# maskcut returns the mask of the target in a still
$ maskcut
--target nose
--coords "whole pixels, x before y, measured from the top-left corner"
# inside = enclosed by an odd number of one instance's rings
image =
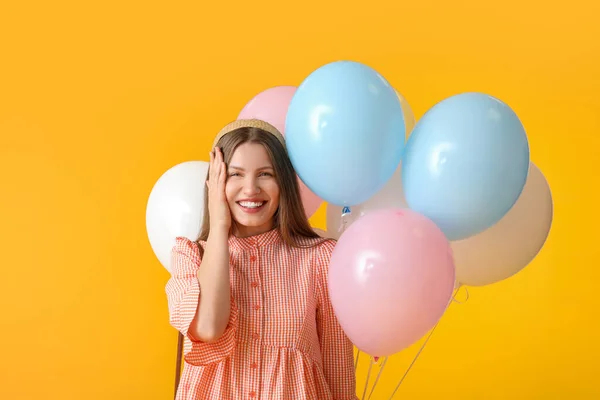
[[[260,188],[258,184],[258,182],[256,178],[251,176],[248,176],[244,181],[243,191],[246,196],[250,196],[258,194],[260,192]]]

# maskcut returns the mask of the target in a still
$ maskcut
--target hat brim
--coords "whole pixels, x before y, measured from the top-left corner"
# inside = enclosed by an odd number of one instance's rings
[[[277,138],[285,148],[285,140],[283,136],[279,130],[269,123],[265,121],[258,119],[239,119],[229,123],[221,129],[214,139],[213,144],[213,148],[215,148],[220,139],[227,134],[231,132],[240,128],[258,128],[267,132],[271,134]]]

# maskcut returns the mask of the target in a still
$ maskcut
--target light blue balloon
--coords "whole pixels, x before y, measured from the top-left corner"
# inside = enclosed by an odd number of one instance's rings
[[[351,206],[364,202],[382,188],[391,177],[399,165],[405,141],[404,119],[400,102],[394,89],[379,73],[367,66],[353,61],[338,61],[326,65],[313,72],[301,83],[292,99],[288,109],[285,126],[285,139],[289,155],[297,174],[307,187],[324,200],[339,206]]]
[[[523,190],[528,174],[530,155],[528,139],[524,128],[517,115],[508,105],[489,95],[478,93],[463,93],[446,99],[432,107],[415,126],[406,145],[402,163],[402,180],[406,200],[410,208],[432,219],[446,235],[449,240],[460,240],[482,232],[496,223],[512,208]]]

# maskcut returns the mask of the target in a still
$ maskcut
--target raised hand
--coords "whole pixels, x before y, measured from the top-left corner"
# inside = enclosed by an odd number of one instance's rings
[[[227,201],[225,191],[226,175],[227,173],[221,150],[217,147],[210,153],[209,176],[207,183],[208,193],[208,202],[211,232],[213,229],[229,231],[231,224],[231,213]]]

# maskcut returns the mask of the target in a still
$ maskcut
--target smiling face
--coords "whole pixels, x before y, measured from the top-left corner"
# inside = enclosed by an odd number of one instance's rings
[[[222,136],[215,145],[223,151],[224,160],[227,167],[226,198],[232,217],[232,234],[239,237],[245,237],[259,234],[277,228],[283,240],[290,246],[304,246],[303,238],[318,238],[308,220],[303,206],[297,177],[284,145],[273,133],[256,127],[241,127],[232,130]],[[208,191],[204,191],[204,211],[201,230],[198,240],[207,241],[210,233],[210,220]]]
[[[280,189],[275,176],[275,171],[271,160],[264,146],[258,143],[247,142],[238,146],[232,155],[227,167],[226,197],[234,222],[234,235],[241,237],[246,237],[266,232],[274,227],[274,218],[279,206]]]

